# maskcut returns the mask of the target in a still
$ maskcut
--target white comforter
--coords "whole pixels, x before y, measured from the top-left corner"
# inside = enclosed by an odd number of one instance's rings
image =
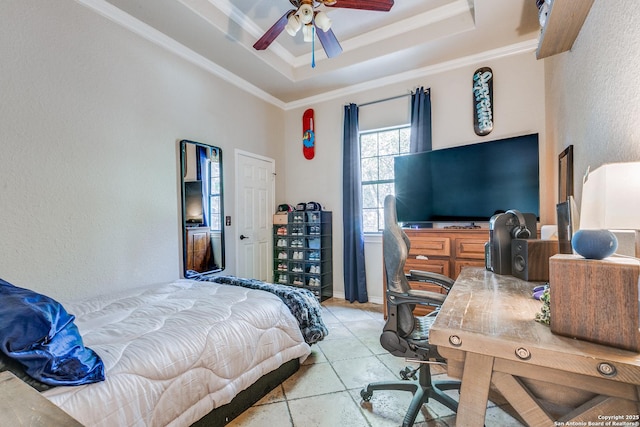
[[[86,426],[186,426],[196,421],[213,409],[230,402],[233,397],[265,374],[294,358],[305,359],[311,350],[304,341],[295,319],[278,297],[267,292],[220,284],[182,280],[171,284],[143,288],[111,296],[96,297],[85,301],[63,304],[69,312],[76,315],[76,322],[86,345],[96,351],[104,361],[107,381],[78,387],[57,387],[42,394]]]

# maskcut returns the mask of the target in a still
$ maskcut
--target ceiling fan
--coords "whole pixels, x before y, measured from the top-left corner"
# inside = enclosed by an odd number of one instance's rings
[[[314,42],[316,33],[329,59],[342,53],[342,48],[331,28],[331,21],[325,12],[317,10],[320,5],[331,7],[346,8],[377,11],[389,11],[394,4],[394,0],[288,0],[295,8],[288,11],[252,46],[257,50],[264,50],[285,30],[293,37],[302,28],[305,42]]]

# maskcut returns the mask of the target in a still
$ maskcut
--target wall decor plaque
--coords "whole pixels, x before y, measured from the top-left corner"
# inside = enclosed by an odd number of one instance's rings
[[[490,67],[483,67],[476,70],[473,75],[473,89],[474,111],[474,130],[477,135],[482,136],[488,135],[493,129],[493,73]]]

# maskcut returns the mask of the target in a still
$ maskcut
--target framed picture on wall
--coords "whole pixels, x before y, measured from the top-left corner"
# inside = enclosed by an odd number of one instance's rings
[[[570,145],[560,153],[558,166],[559,168],[558,181],[559,185],[558,192],[558,203],[566,202],[569,198],[569,196],[573,196],[574,185],[573,182],[573,145]]]

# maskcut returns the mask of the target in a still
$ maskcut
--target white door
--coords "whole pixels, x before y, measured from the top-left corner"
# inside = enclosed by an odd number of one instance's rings
[[[275,211],[274,179],[275,175],[275,160],[245,152],[236,149],[236,203],[237,221],[236,268],[237,276],[247,278],[253,278],[269,282],[273,282],[272,271],[272,216]]]

